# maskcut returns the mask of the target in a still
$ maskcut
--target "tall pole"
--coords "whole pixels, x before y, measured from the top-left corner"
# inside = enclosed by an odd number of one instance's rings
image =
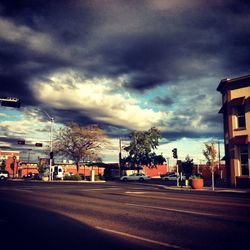
[[[119,138],[119,175],[121,178],[121,156],[122,158],[121,153],[121,138]]]
[[[167,158],[167,172],[170,172],[169,162],[170,158],[168,156]]]
[[[179,171],[178,158],[176,160],[177,174],[177,187],[179,187]]]
[[[51,122],[50,133],[50,166],[49,177],[50,181],[53,180],[53,175],[52,177],[53,173],[52,169],[53,159],[53,122],[54,120],[51,116],[50,118]]]
[[[33,149],[28,149],[28,157],[27,170],[27,176],[28,174],[28,170],[30,162],[30,151]]]
[[[49,168],[49,179],[50,181],[53,180],[53,172],[52,168],[53,162],[53,126],[54,118],[49,115],[45,110],[42,110],[47,116],[50,120],[50,153]]]
[[[218,169],[220,172],[220,142],[218,139]]]

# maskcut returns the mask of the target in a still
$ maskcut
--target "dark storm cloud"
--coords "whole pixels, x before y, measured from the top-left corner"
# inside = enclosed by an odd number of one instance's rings
[[[154,103],[159,105],[168,106],[174,103],[174,101],[172,97],[167,96],[161,97],[158,96],[156,97],[151,101]]]
[[[200,137],[199,132],[185,132],[185,128],[191,120],[201,115],[201,121],[215,126],[219,124],[219,116],[206,113],[205,109],[195,110],[200,104],[200,100],[206,98],[199,90],[209,91],[208,95],[215,95],[216,82],[211,83],[210,88],[204,86],[207,82],[196,84],[203,78],[212,77],[219,80],[225,77],[237,76],[249,73],[250,58],[249,54],[250,48],[250,6],[249,1],[141,1],[87,1],[50,1],[46,0],[28,1],[9,1],[1,1],[0,8],[0,21],[11,23],[10,27],[16,28],[17,37],[12,40],[6,36],[0,37],[0,73],[1,95],[6,96],[13,96],[21,98],[23,105],[39,104],[30,88],[30,84],[36,84],[35,79],[41,79],[51,73],[67,69],[78,70],[87,77],[105,77],[114,78],[120,76],[126,76],[124,87],[131,91],[143,92],[160,85],[173,86],[178,86],[176,93],[170,96],[155,98],[154,103],[162,105],[181,105],[177,110],[179,115],[187,116],[171,122],[172,126],[184,127],[182,132],[171,135],[175,137],[187,136],[192,137]],[[91,118],[91,114],[78,109],[72,111],[69,106],[69,110],[49,110],[54,118],[63,123],[74,120],[81,124],[96,123]],[[44,35],[49,38],[51,45],[45,48],[37,48],[27,43],[29,39],[24,37],[20,38],[22,31],[34,38]],[[185,87],[186,81],[195,83]],[[217,97],[214,104],[219,106]],[[185,97],[193,95],[193,100]]]
[[[250,60],[248,56],[250,33],[247,28],[247,22],[249,6],[245,1],[230,1],[226,4],[219,0],[208,3],[202,1],[191,5],[187,4],[182,8],[155,9],[146,0],[143,7],[134,3],[119,0],[112,8],[109,4],[113,1],[105,1],[106,5],[95,1],[60,1],[60,4],[55,1],[24,1],[14,4],[10,1],[3,2],[1,15],[23,25],[26,25],[34,30],[52,35],[63,45],[72,49],[72,55],[77,61],[81,58],[87,60],[98,55],[103,59],[84,67],[85,74],[96,75],[116,76],[120,74],[127,74],[129,77],[125,87],[142,90],[172,81],[178,82],[181,78],[194,79],[213,71],[217,75],[221,74],[222,69],[228,69],[230,74],[238,74],[246,71]],[[55,55],[44,58],[51,70],[55,70],[61,66]],[[29,50],[23,56],[23,63],[30,59]],[[80,62],[78,66],[71,60],[71,67],[82,67]],[[214,59],[221,68],[213,67]],[[202,63],[208,67],[198,67],[197,65]],[[139,22],[135,15],[142,17]],[[136,23],[130,28],[129,22]],[[17,48],[17,56],[21,49]],[[38,73],[31,71],[30,75]],[[39,57],[34,60],[40,62]],[[109,33],[108,29],[115,31]],[[43,65],[40,69],[43,73]]]

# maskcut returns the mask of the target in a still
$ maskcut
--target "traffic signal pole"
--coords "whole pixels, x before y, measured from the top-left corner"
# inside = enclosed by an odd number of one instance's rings
[[[5,98],[0,98],[1,107],[2,106],[17,108],[20,108],[21,104],[21,102],[19,98],[9,97]]]
[[[175,148],[172,150],[173,156],[174,159],[175,157],[176,161],[176,169],[177,171],[176,170],[177,174],[176,172],[177,176],[177,187],[179,187],[179,172],[178,159],[177,148]]]

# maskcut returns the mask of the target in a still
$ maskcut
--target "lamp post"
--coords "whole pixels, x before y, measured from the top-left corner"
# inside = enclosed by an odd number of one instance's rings
[[[52,168],[53,162],[53,128],[54,118],[49,115],[45,110],[44,112],[50,120],[50,159],[49,164],[50,162],[49,166],[50,164],[49,171],[49,179],[50,181],[53,180]]]
[[[52,172],[54,171],[52,171],[53,157],[53,124],[54,120],[51,116],[50,118],[51,123],[50,132],[50,164],[49,179],[50,181],[53,180]]]

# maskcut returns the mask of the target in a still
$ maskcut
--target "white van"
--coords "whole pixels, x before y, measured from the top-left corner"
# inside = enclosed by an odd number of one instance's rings
[[[58,179],[62,180],[64,176],[63,169],[63,167],[58,165],[54,165],[56,166],[52,166],[52,175],[54,180]]]

